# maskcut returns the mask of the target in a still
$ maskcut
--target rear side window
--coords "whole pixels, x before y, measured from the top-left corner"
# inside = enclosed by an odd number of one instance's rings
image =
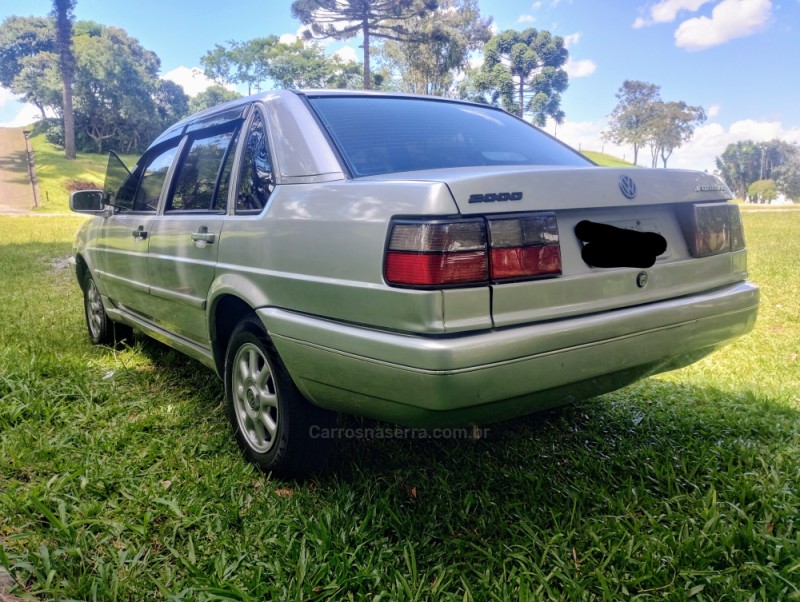
[[[205,132],[191,139],[184,159],[179,166],[174,189],[166,209],[168,211],[224,211],[226,200],[219,197],[218,182],[223,171],[224,161],[229,151],[234,134],[234,126],[229,126],[221,130],[217,127],[216,132]],[[227,195],[227,187],[223,193]]]
[[[502,111],[488,107],[443,101],[402,98],[320,96],[308,98],[355,177],[415,170],[492,165],[540,165],[591,166],[590,162],[576,152],[532,126]]]
[[[245,135],[246,135],[241,174],[236,202],[236,213],[256,213],[261,211],[266,205],[275,185],[272,162],[267,140],[266,132],[261,114],[256,112]]]

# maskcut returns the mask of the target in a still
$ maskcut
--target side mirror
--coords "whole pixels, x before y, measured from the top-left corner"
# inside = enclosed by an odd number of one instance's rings
[[[81,190],[70,193],[69,205],[72,212],[93,214],[102,212],[104,203],[104,193],[100,190]]]

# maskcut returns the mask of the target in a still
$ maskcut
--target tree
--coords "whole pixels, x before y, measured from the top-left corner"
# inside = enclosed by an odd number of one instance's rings
[[[24,57],[20,62],[21,69],[14,79],[11,86],[12,91],[22,96],[22,100],[32,104],[38,108],[43,119],[47,118],[45,108],[58,108],[59,112],[63,98],[63,83],[54,67],[58,62],[58,57],[55,53],[43,51],[35,55]]]
[[[415,39],[406,22],[414,18],[422,16],[435,9],[437,5],[436,0],[293,0],[291,7],[292,16],[311,28],[308,33],[309,37],[343,40],[352,38],[360,33],[363,39],[364,59],[364,89],[371,89],[370,43],[372,38],[405,42]]]
[[[609,117],[609,125],[604,135],[605,139],[620,145],[625,145],[629,144],[633,146],[633,163],[637,164],[639,150],[648,142],[648,126],[655,116],[656,105],[661,102],[660,93],[660,87],[646,82],[631,80],[625,80],[616,95],[618,103]]]
[[[500,104],[507,110],[521,117],[526,113],[531,114],[535,124],[541,126],[545,124],[547,117],[553,118],[556,123],[563,123],[564,113],[560,108],[561,94],[568,87],[568,77],[563,68],[569,56],[562,37],[552,35],[546,31],[530,28],[521,32],[507,30],[491,38],[484,48],[484,63],[475,80],[476,87],[482,94],[489,94],[489,103],[496,105]]]
[[[797,146],[776,139],[766,142],[757,143],[751,140],[741,141],[728,145],[723,153],[716,160],[717,169],[721,177],[739,198],[745,198],[752,183],[759,180],[775,180],[779,190],[790,196],[782,187],[788,185],[787,189],[791,189],[790,180],[787,176],[793,162],[797,160],[800,151]]]
[[[491,37],[492,17],[482,18],[477,0],[441,0],[436,10],[424,17],[417,17],[406,22],[413,41],[401,42],[388,40],[383,43],[381,53],[385,62],[400,79],[400,89],[406,92],[442,96],[455,94],[454,85],[456,72],[468,70],[470,52],[480,49]]]
[[[667,167],[667,162],[674,150],[689,140],[693,135],[696,125],[704,122],[706,117],[702,107],[690,106],[683,101],[675,102],[664,102],[660,101],[652,104],[652,114],[645,127],[647,142],[650,148],[652,157],[652,167],[657,167],[659,155],[663,162],[663,167]]]
[[[241,96],[237,92],[229,90],[219,85],[214,85],[201,92],[189,101],[188,113],[195,113],[222,103],[239,98]]]
[[[747,194],[751,201],[754,201],[760,204],[764,203],[768,204],[777,197],[776,183],[772,180],[757,180],[748,186]]]
[[[23,61],[44,52],[55,52],[56,48],[55,32],[51,19],[39,17],[24,17],[12,16],[5,19],[0,26],[0,86],[16,91],[13,82],[23,68]]]
[[[347,63],[337,57],[329,58],[317,44],[305,44],[300,40],[289,44],[281,42],[277,36],[272,35],[243,42],[230,41],[227,48],[218,45],[201,58],[206,75],[216,81],[227,84],[247,84],[249,94],[253,88],[259,90],[269,82],[274,87],[287,89],[296,88],[348,87],[355,82],[354,73],[362,69],[355,63]]]
[[[67,159],[76,159],[75,134],[75,125],[73,111],[72,87],[75,68],[75,61],[72,48],[72,39],[74,16],[73,12],[76,4],[76,0],[53,0],[53,9],[51,16],[55,19],[56,35],[56,47],[59,58],[59,67],[63,85],[63,93],[62,112],[65,155]]]
[[[274,35],[253,39],[245,42],[229,41],[227,48],[217,45],[200,59],[206,75],[213,80],[225,84],[237,84],[246,85],[248,89],[248,95],[252,93],[253,89],[260,90],[262,84],[269,78],[268,69],[268,55],[270,48],[279,43],[279,38]]]
[[[776,179],[776,184],[777,190],[791,199],[800,200],[800,149],[794,147],[795,153],[779,166],[774,169],[773,173]]]

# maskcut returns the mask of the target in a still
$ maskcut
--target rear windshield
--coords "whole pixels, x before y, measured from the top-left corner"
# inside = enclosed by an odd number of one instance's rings
[[[502,111],[487,107],[445,101],[405,98],[320,96],[308,98],[355,177],[407,171],[456,167],[511,165],[537,165],[588,166],[592,164],[576,152],[532,126]]]

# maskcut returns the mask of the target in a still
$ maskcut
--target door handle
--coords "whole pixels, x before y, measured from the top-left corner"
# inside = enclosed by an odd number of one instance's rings
[[[201,226],[198,231],[191,234],[191,239],[196,242],[203,242],[207,244],[213,244],[216,239],[216,233],[208,233],[208,228],[205,226]]]
[[[139,240],[143,240],[147,238],[148,234],[148,232],[144,230],[144,226],[139,226],[137,229],[132,231],[131,233],[133,237]]]

